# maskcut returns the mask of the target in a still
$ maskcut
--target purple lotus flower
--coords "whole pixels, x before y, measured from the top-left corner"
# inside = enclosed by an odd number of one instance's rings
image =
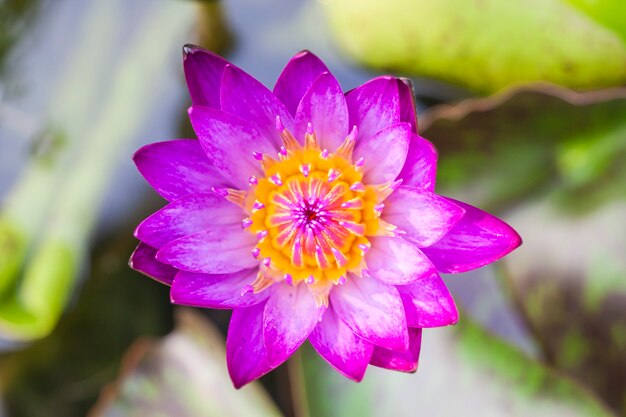
[[[416,371],[422,328],[454,324],[458,317],[456,306],[438,273],[457,273],[477,268],[501,258],[522,243],[517,233],[504,222],[476,208],[434,193],[437,154],[431,143],[417,135],[417,123],[411,87],[406,80],[382,75],[344,94],[336,79],[314,54],[304,51],[291,58],[271,92],[248,74],[218,56],[194,46],[184,47],[184,67],[192,102],[188,115],[199,140],[175,140],[146,145],[133,156],[140,173],[169,204],[143,221],[134,234],[141,242],[131,258],[131,267],[171,287],[172,303],[218,309],[233,309],[226,345],[228,369],[237,388],[279,366],[307,339],[320,355],[342,374],[356,381],[362,380],[368,364],[400,371]]]

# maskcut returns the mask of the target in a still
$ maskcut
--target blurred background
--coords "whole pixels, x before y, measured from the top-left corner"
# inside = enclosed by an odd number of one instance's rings
[[[218,0],[0,0],[0,416],[291,416],[295,417],[410,416],[626,416],[626,53],[626,3],[622,0]],[[378,74],[389,73],[413,79],[421,134],[435,143],[440,153],[437,191],[496,213],[519,231],[525,244],[502,261],[470,273],[445,277],[462,313],[458,326],[424,331],[419,370],[413,376],[370,368],[360,385],[343,378],[306,346],[276,371],[239,391],[233,389],[225,368],[224,337],[230,313],[171,307],[167,288],[129,269],[126,263],[136,243],[131,233],[140,220],[166,203],[148,187],[130,162],[133,151],[146,143],[193,135],[185,116],[189,101],[182,71],[181,46],[192,42],[220,53],[270,87],[290,57],[303,48],[320,55],[347,91]]]

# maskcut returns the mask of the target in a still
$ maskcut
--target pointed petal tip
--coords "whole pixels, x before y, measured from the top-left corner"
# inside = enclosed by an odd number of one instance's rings
[[[137,239],[141,241],[140,237],[140,230],[142,225],[145,221],[145,218],[143,221],[138,224],[135,228],[133,232],[133,236]]]
[[[294,55],[294,58],[299,58],[304,56],[308,54],[312,54],[310,50],[306,49],[303,49]]]
[[[228,372],[232,383],[234,388],[238,390],[250,383],[256,379],[260,378],[262,375],[256,378],[247,378],[236,375],[236,371],[235,370],[231,368],[230,364],[227,364]]]
[[[406,77],[397,77],[397,79],[412,90],[414,89],[414,84],[412,80],[410,78]]]
[[[271,371],[273,369],[269,369],[262,374],[253,378],[246,378],[238,377],[234,375],[234,371],[232,374],[230,368],[228,368],[229,375],[234,388],[237,390],[239,390],[249,384],[261,378]]]
[[[198,46],[193,44],[185,44],[182,48],[183,53],[183,57],[187,57],[186,56],[194,53],[201,49],[203,49]]]
[[[146,276],[170,287],[177,272],[177,270],[169,265],[158,262],[154,255],[157,250],[141,241],[131,255],[128,264],[130,268]]]
[[[137,249],[139,248],[135,248],[135,249],[131,254],[128,260],[127,264],[131,269],[136,270],[134,266],[134,258],[136,255]]]
[[[521,236],[517,231],[510,226],[511,238],[511,251],[519,247],[523,244],[523,240]]]

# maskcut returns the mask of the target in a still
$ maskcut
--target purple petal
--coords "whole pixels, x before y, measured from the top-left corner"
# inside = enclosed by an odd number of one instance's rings
[[[172,303],[205,308],[226,309],[246,307],[265,301],[269,294],[268,290],[257,293],[242,291],[244,287],[251,284],[256,278],[259,268],[252,268],[229,274],[200,274],[182,271],[177,274],[172,285],[170,296]]]
[[[228,61],[212,53],[197,46],[191,45],[186,45],[183,49],[183,65],[187,84],[193,105],[206,106],[216,108],[220,108],[220,87],[223,71],[226,65],[229,65]]]
[[[277,152],[279,148],[273,145],[271,141],[262,136],[246,121],[232,114],[226,113],[219,110],[205,107],[192,107],[189,111],[191,123],[210,162],[223,176],[231,181],[238,189],[247,189],[249,176],[254,175],[263,176],[260,163],[253,156],[253,152],[265,153],[272,155]]]
[[[202,193],[188,195],[169,204],[144,220],[136,229],[135,236],[140,240],[154,247],[159,248],[171,241],[209,228],[213,226],[240,224],[245,215],[243,211],[237,206],[214,193]]]
[[[274,144],[277,150],[281,143],[280,133],[276,129],[276,117],[279,116],[283,124],[289,131],[293,132],[293,118],[284,105],[268,89],[255,79],[240,69],[230,65],[225,68],[222,80],[220,96],[221,102],[221,109],[226,112],[234,114],[249,122],[252,127],[257,130],[259,134]]]
[[[403,180],[403,184],[407,186],[411,186],[424,189],[428,191],[434,191],[436,182],[437,156],[437,151],[431,142],[413,133],[404,166],[398,177]]]
[[[168,201],[172,201],[192,193],[210,192],[212,186],[222,186],[228,183],[210,163],[197,140],[180,139],[169,141],[153,143],[141,148],[133,155],[133,159],[138,169],[150,185],[163,197]]]
[[[398,86],[400,109],[400,121],[409,123],[411,126],[411,131],[417,135],[417,118],[415,100],[415,95],[413,89],[412,82],[406,78],[400,78],[397,80]]]
[[[422,329],[409,328],[409,333],[410,345],[408,350],[404,352],[398,352],[379,347],[375,347],[370,363],[375,366],[393,370],[411,373],[417,370],[419,356],[421,344],[421,339]]]
[[[271,294],[265,306],[263,324],[263,334],[270,364],[277,365],[285,361],[307,338],[319,321],[320,314],[314,298],[306,285],[302,283],[295,286],[280,283],[270,287]]]
[[[367,266],[373,277],[387,284],[397,285],[408,284],[428,276],[437,271],[435,267],[425,254],[422,253],[417,247],[400,237],[372,237],[370,240],[372,246],[365,258]]]
[[[329,71],[323,62],[316,56],[308,51],[301,51],[293,57],[287,64],[278,79],[274,88],[274,94],[286,107],[292,116],[295,116],[298,105],[303,96],[321,74]]]
[[[444,282],[438,274],[435,273],[430,276],[412,284],[397,286],[399,292],[403,302],[406,314],[408,326],[424,328],[445,326],[455,324],[458,320],[458,312],[453,299]]]
[[[516,231],[503,221],[477,208],[449,198],[449,200],[463,208],[466,212],[462,219],[452,228],[449,233],[433,245],[423,250],[435,265],[440,272],[449,273],[457,273],[464,272],[484,266],[501,258],[522,244],[522,240]]]
[[[262,334],[263,322],[263,311],[266,303],[261,303],[250,307],[234,309],[228,331],[226,343],[226,357],[228,370],[235,388],[239,388],[248,383],[262,376],[276,367],[269,364]]]
[[[397,80],[394,77],[384,76],[373,79],[349,92],[346,97],[350,118],[350,126],[356,125],[358,129],[357,141],[362,138],[371,138],[379,131],[389,126],[400,122],[400,107]]]
[[[357,382],[362,380],[371,357],[374,347],[372,344],[357,336],[344,322],[339,319],[331,306],[325,313],[322,320],[315,328],[309,337],[309,340],[318,353],[332,366],[345,376]]]
[[[395,287],[372,278],[360,278],[350,274],[346,284],[334,287],[330,294],[330,301],[338,317],[356,334],[373,344],[395,350],[405,351],[408,347],[408,335],[405,314],[399,294]]]
[[[335,150],[342,144],[348,133],[348,111],[344,94],[338,82],[332,74],[327,72],[320,75],[303,97],[296,111],[295,124],[295,135],[299,140],[303,140],[309,122],[312,124],[319,144],[322,149]]]
[[[167,263],[179,269],[191,272],[211,274],[219,274],[230,273],[257,266],[258,262],[249,254],[256,242],[255,236],[242,230],[240,225],[228,225],[224,226],[215,226],[208,230],[185,236],[168,243],[157,252],[157,260]]]
[[[356,143],[354,154],[354,159],[364,158],[364,164],[363,169],[365,182],[370,183],[378,184],[394,180],[401,171],[406,159],[411,136],[410,124],[406,123],[398,123],[387,127],[379,131],[374,136],[364,136]]]
[[[168,265],[157,261],[155,257],[158,250],[144,243],[140,243],[138,245],[132,254],[128,265],[133,269],[157,281],[167,285],[171,285],[178,270]]]
[[[425,190],[417,188],[401,186],[390,196],[386,199],[382,219],[398,227],[406,233],[403,238],[419,247],[430,246],[443,237],[463,216],[465,212],[462,208],[443,197]]]

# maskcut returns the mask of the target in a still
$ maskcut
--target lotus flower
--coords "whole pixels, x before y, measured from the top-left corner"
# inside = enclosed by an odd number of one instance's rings
[[[184,47],[184,68],[192,102],[188,116],[199,140],[180,139],[146,145],[133,158],[141,174],[169,204],[143,221],[134,234],[141,242],[131,257],[131,267],[171,287],[172,303],[216,309],[233,309],[226,343],[228,368],[235,387],[240,387],[282,364],[307,339],[324,359],[346,377],[360,382],[369,364],[408,373],[417,370],[422,328],[454,324],[459,316],[455,304],[439,274],[463,272],[489,264],[516,248],[522,242],[516,232],[502,221],[474,207],[434,193],[437,154],[432,144],[419,136],[412,91],[408,81],[388,76],[378,77],[346,93],[321,60],[307,50],[297,54],[288,63],[271,91],[245,72],[220,57],[194,46]]]

